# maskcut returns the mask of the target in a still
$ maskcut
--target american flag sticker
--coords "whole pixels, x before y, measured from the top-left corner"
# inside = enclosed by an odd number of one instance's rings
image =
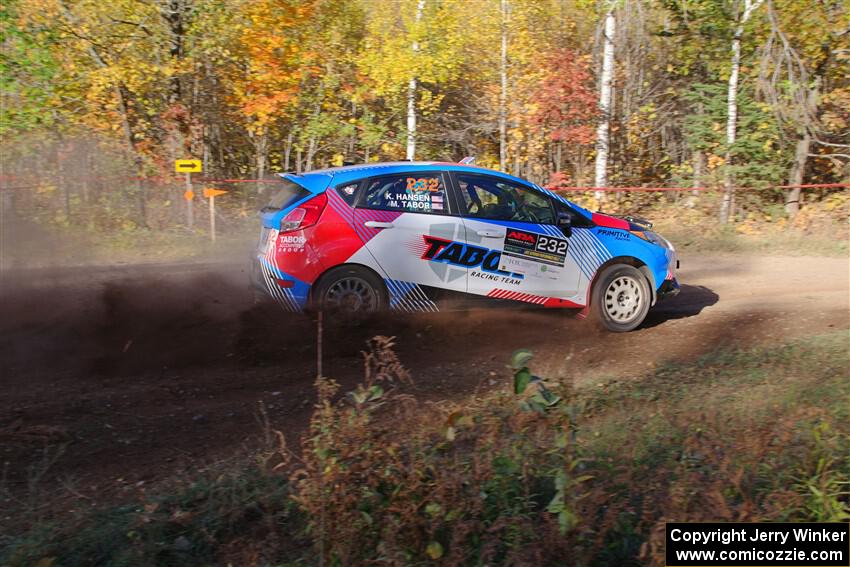
[[[435,195],[430,197],[432,198],[431,199],[432,203],[442,203],[445,201],[444,200],[443,196],[439,196]]]
[[[437,210],[442,210],[443,208],[443,204],[434,202],[433,204],[432,202],[432,209]]]

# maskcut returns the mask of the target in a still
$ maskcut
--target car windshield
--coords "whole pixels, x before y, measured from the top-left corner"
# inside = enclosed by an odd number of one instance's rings
[[[309,195],[309,191],[297,184],[287,179],[282,179],[280,184],[274,185],[277,189],[276,193],[272,196],[268,203],[263,209],[265,211],[276,210],[280,210],[285,208]]]

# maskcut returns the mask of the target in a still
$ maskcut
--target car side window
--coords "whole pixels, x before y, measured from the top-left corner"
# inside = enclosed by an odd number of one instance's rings
[[[355,182],[349,183],[337,186],[336,189],[337,193],[341,196],[344,201],[350,205],[353,205],[357,196],[357,192],[360,185],[362,181],[357,181]]]
[[[558,216],[566,216],[570,218],[572,227],[577,228],[590,228],[595,225],[583,215],[577,212],[567,205],[557,201],[554,201]]]
[[[426,171],[406,173],[369,179],[365,185],[363,198],[359,202],[359,208],[430,214],[449,214],[449,210],[444,179],[442,173]]]
[[[550,198],[528,187],[493,177],[476,175],[458,174],[457,179],[466,209],[465,217],[495,220],[509,220],[541,224],[556,224],[555,214]]]

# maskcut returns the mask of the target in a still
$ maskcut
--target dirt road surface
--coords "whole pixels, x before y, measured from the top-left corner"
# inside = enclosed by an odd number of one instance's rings
[[[0,360],[3,399],[0,405],[0,462],[6,489],[22,494],[34,480],[62,487],[96,501],[250,449],[258,440],[257,404],[264,403],[274,426],[284,431],[293,444],[304,429],[314,400],[313,381],[316,373],[315,322],[306,316],[289,315],[268,304],[255,304],[243,264],[189,263],[3,272],[0,293]],[[629,379],[669,360],[689,360],[722,346],[767,343],[850,328],[850,261],[841,258],[706,256],[682,258],[682,294],[657,306],[641,329],[627,334],[598,333],[586,322],[561,312],[537,310],[479,311],[386,318],[357,327],[325,328],[325,372],[350,390],[362,375],[361,352],[367,339],[377,334],[396,336],[399,356],[412,373],[419,398],[432,401],[448,400],[509,383],[505,364],[512,350],[525,346],[535,350],[534,370],[545,376],[572,379],[578,384],[608,378]]]

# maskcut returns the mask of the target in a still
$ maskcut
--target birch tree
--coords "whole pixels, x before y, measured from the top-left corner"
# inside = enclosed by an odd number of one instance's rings
[[[416,112],[417,86],[417,77],[414,73],[409,79],[407,99],[407,140],[406,159],[413,161],[415,156],[416,142],[417,118]],[[425,4],[425,0],[418,0],[414,28],[415,31],[421,20]],[[419,42],[414,30],[414,37],[412,44],[412,51],[415,60],[419,52]]]
[[[603,56],[600,82],[599,111],[600,116],[597,129],[595,175],[595,187],[599,188],[607,186],[607,171],[610,141],[610,128],[612,104],[612,82],[614,70],[614,43],[616,31],[616,19],[613,5],[611,5],[605,17],[603,40]],[[604,192],[597,190],[595,194],[597,201],[602,201],[604,197]]]
[[[509,9],[508,0],[501,0],[501,29],[500,78],[499,119],[499,163],[501,171],[505,171],[507,160],[507,100],[508,78],[507,60],[508,50],[508,39]]]
[[[738,19],[731,47],[732,53],[730,74],[728,83],[727,98],[726,150],[725,159],[724,192],[720,210],[720,222],[723,224],[727,223],[732,212],[734,195],[734,176],[732,168],[733,163],[733,146],[736,140],[737,114],[737,96],[741,57],[741,43],[745,25],[754,11],[762,4],[764,0],[744,0],[744,8]]]

